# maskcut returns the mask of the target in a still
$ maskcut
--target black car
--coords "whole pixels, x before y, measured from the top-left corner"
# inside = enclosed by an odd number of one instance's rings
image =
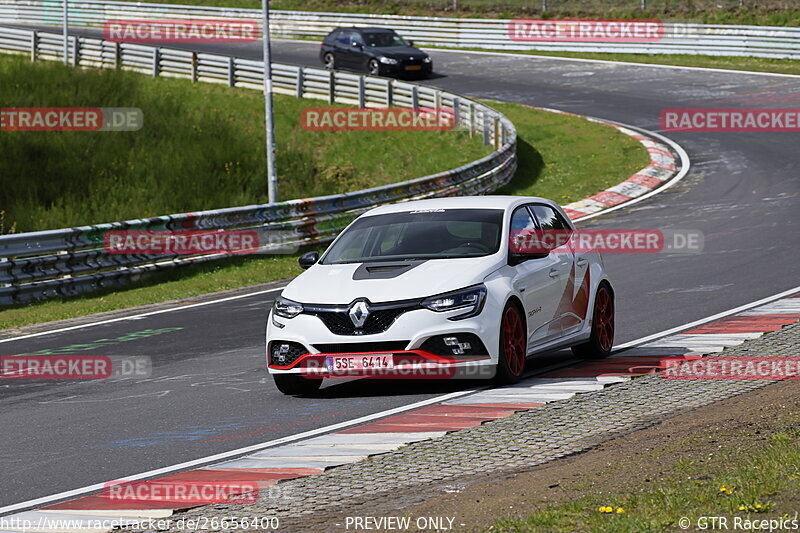
[[[400,77],[426,77],[431,74],[433,67],[431,58],[425,53],[414,47],[412,41],[406,41],[393,30],[381,28],[336,28],[324,38],[319,57],[327,69],[342,68],[365,71],[373,75]]]

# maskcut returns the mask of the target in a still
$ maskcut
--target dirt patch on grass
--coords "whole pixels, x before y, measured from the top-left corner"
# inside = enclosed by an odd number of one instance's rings
[[[636,431],[604,443],[584,453],[551,462],[527,471],[508,474],[503,478],[471,478],[460,492],[435,496],[423,503],[403,508],[394,513],[409,516],[453,516],[456,531],[485,531],[499,519],[526,517],[550,504],[568,503],[585,494],[626,494],[649,492],[665,481],[709,479],[716,474],[724,473],[736,458],[758,454],[775,434],[787,432],[797,434],[800,429],[800,382],[790,381],[776,384],[673,417],[647,429]],[[800,491],[772,495],[771,499],[779,508],[800,509]],[[409,495],[408,502],[425,495]],[[797,470],[799,465],[786,465]]]

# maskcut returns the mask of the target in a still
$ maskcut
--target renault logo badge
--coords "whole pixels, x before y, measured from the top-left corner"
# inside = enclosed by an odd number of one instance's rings
[[[359,300],[352,305],[348,313],[353,325],[357,328],[362,328],[367,319],[370,314],[369,308],[366,302],[362,300]]]

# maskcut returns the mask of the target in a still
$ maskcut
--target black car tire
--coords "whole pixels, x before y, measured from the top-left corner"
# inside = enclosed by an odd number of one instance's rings
[[[370,75],[380,75],[380,65],[377,59],[370,59],[367,66],[368,66],[368,71]]]
[[[335,58],[333,54],[329,52],[326,52],[323,57],[323,61],[325,68],[330,69],[332,69],[331,70],[336,68],[335,62]]]

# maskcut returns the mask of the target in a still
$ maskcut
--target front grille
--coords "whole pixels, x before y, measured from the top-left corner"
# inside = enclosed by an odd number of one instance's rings
[[[423,61],[422,58],[418,58],[416,56],[413,60],[409,59],[406,59],[402,60],[402,64],[405,65],[423,65]]]
[[[403,301],[388,302],[373,304],[367,301],[370,313],[361,328],[356,328],[349,315],[349,310],[355,301],[348,306],[304,304],[304,313],[316,316],[322,321],[331,332],[337,335],[366,335],[382,333],[388,329],[401,314],[414,309],[419,309],[420,300],[407,300]]]
[[[337,312],[332,312],[318,313],[317,315],[333,334],[344,335],[372,334],[384,332],[404,310],[402,309],[391,309],[383,311],[374,311],[368,318],[362,328],[356,329],[347,313]]]
[[[410,341],[402,341],[367,342],[357,343],[334,343],[318,344],[312,345],[318,350],[323,353],[333,354],[346,353],[361,353],[376,352],[403,351]]]

